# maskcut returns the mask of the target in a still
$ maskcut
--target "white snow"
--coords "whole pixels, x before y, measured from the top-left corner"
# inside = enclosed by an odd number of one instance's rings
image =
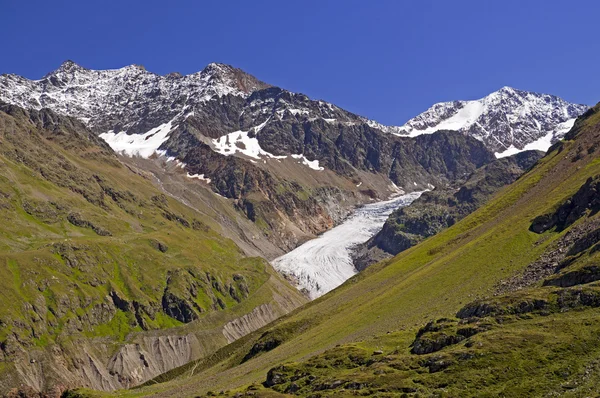
[[[237,131],[212,140],[215,151],[223,155],[228,156],[233,155],[237,153],[242,154],[253,159],[263,160],[263,164],[267,162],[263,157],[279,160],[289,157],[285,155],[280,156],[269,153],[261,148],[257,138],[249,136],[249,132],[241,131]],[[324,168],[319,166],[319,161],[315,159],[311,161],[301,154],[292,154],[291,157],[300,161],[297,163],[305,165],[314,170],[323,172]],[[258,126],[251,129],[257,132],[265,126],[268,120]]]
[[[193,178],[198,179],[207,183],[211,183],[211,179],[204,176],[206,175],[202,174],[192,174],[186,173],[186,174],[188,178]]]
[[[353,247],[368,240],[382,227],[389,214],[398,207],[406,206],[421,195],[421,192],[415,192],[385,201],[366,205],[360,208],[345,222],[314,239],[307,242],[290,252],[276,259],[272,263],[275,269],[284,274],[292,276],[297,282],[298,289],[306,289],[311,299],[315,299],[335,288],[357,273],[349,253]]]
[[[223,155],[228,156],[240,153],[251,158],[257,159],[261,159],[261,156],[264,156],[276,159],[283,159],[288,156],[276,156],[262,149],[256,137],[250,137],[248,131],[237,131],[220,137],[220,138],[211,140],[213,141],[215,151]],[[256,129],[263,128],[266,122],[255,128]]]
[[[248,136],[248,132],[236,131],[237,132],[230,133],[212,141],[215,147],[215,151],[227,156],[232,155],[238,152],[253,158],[259,159],[261,152],[263,152],[256,138],[251,138]]]
[[[421,130],[411,130],[408,135],[414,137],[423,134],[431,134],[439,130],[460,130],[475,123],[480,116],[484,113],[485,109],[484,104],[479,101],[470,101],[454,115],[449,118],[442,121],[438,124]]]
[[[68,62],[58,69],[39,80],[31,80],[15,75],[0,75],[0,99],[28,109],[49,108],[60,114],[76,117],[93,127],[104,120],[119,120],[123,127],[118,130],[126,130],[139,121],[139,109],[144,109],[147,115],[159,116],[165,112],[164,104],[173,102],[175,98],[186,98],[186,101],[178,101],[179,112],[187,105],[193,109],[201,108],[205,102],[228,95],[232,95],[247,98],[250,92],[257,88],[252,81],[248,90],[240,90],[235,71],[232,67],[220,64],[210,64],[202,71],[174,79],[168,76],[163,76],[146,71],[143,67],[133,65],[111,70],[90,70]]]
[[[558,124],[556,130],[548,133],[542,137],[524,146],[523,149],[519,149],[512,145],[504,151],[495,153],[496,158],[501,158],[514,155],[520,152],[531,150],[537,150],[545,152],[552,146],[552,144],[562,138],[574,125],[576,119],[574,118]]]
[[[362,120],[370,126],[391,134],[413,137],[424,134],[431,134],[439,130],[453,130],[462,132],[488,144],[509,149],[511,154],[517,149],[510,145],[522,145],[536,142],[536,149],[541,148],[549,142],[546,136],[553,131],[552,143],[561,137],[572,125],[572,120],[587,110],[589,106],[573,104],[555,96],[524,91],[508,87],[504,87],[499,90],[477,100],[455,101],[436,103],[424,112],[409,120],[403,126],[385,126],[375,121],[364,118]]]
[[[105,140],[114,151],[131,157],[136,156],[144,158],[148,158],[155,153],[158,149],[169,137],[170,132],[176,129],[178,126],[172,126],[174,119],[170,121],[152,129],[144,134],[128,134],[124,131],[117,133],[111,131],[98,135]]]
[[[294,159],[300,160],[299,164],[301,164],[305,165],[314,170],[319,171],[323,171],[324,169],[325,168],[319,166],[319,161],[317,160],[310,161],[302,154],[293,154],[290,156]]]
[[[302,164],[303,164],[314,170],[318,171],[322,171],[325,169],[324,168],[319,166],[319,161],[317,160],[310,161],[305,157],[303,157]]]
[[[560,139],[562,139],[566,133],[568,133],[573,127],[576,120],[576,118],[572,118],[562,123],[558,124],[555,130],[555,136]]]

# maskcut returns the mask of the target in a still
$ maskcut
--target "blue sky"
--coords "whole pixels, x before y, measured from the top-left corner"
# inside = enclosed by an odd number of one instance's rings
[[[0,73],[15,73],[30,78],[39,78],[68,58],[91,69],[115,68],[134,63],[160,74],[176,71],[186,74],[198,71],[211,62],[223,62],[239,67],[269,83],[332,102],[344,108],[387,124],[401,124],[436,102],[457,99],[475,99],[506,85],[522,89],[555,94],[574,102],[592,104],[600,101],[600,51],[597,31],[600,1],[514,1],[375,0],[371,1],[338,0],[300,1],[133,1],[37,1],[0,0],[0,34],[3,39],[0,54]]]

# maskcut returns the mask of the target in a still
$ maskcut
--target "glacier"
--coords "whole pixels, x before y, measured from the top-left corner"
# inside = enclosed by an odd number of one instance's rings
[[[420,196],[423,192],[414,192],[408,194],[397,196],[389,200],[368,204],[357,209],[355,213],[341,224],[316,238],[308,241],[290,252],[272,261],[274,268],[295,282],[298,289],[305,291],[311,299],[315,299],[337,287],[357,273],[351,258],[351,251],[353,247],[366,241],[379,231],[392,211],[400,207],[407,206]]]

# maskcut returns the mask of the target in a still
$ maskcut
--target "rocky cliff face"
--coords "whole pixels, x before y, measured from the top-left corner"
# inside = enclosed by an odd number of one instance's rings
[[[540,159],[543,153],[536,151],[526,151],[512,156],[496,160],[478,169],[467,178],[465,182],[456,187],[438,188],[424,193],[410,205],[399,209],[391,214],[380,232],[368,241],[356,248],[354,255],[354,262],[357,269],[361,270],[374,263],[397,254],[415,245],[426,238],[434,235],[443,229],[451,226],[475,210],[483,204],[495,193],[503,187],[513,182]]]

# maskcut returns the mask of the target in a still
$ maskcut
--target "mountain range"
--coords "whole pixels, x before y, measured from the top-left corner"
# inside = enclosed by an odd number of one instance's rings
[[[464,395],[465,380],[450,382],[452,369],[480,367],[476,354],[523,371],[523,366],[495,356],[494,339],[505,327],[519,341],[523,327],[535,334],[548,313],[559,323],[594,322],[596,245],[598,109],[570,103],[554,96],[504,88],[480,100],[439,103],[401,126],[386,126],[328,103],[272,86],[232,66],[212,63],[198,73],[157,75],[137,65],[111,70],[91,70],[68,61],[38,81],[14,75],[0,75],[0,210],[7,221],[1,230],[0,288],[7,305],[0,309],[0,392],[13,396],[100,396],[111,391],[147,384],[123,395],[194,396],[200,394],[242,396],[316,395],[437,394],[448,388],[452,395]],[[314,302],[294,288],[301,274],[280,274],[268,263],[346,220],[358,206],[421,190],[427,192],[410,206],[393,212],[381,232],[361,247],[365,270]],[[581,365],[572,357],[560,369]],[[570,331],[591,346],[589,336]],[[485,383],[510,388],[485,376]],[[536,350],[537,339],[523,349]],[[537,386],[538,390],[552,394],[556,390]]]
[[[214,63],[199,72],[184,76],[175,72],[162,76],[146,71],[143,66],[133,65],[113,70],[92,70],[84,68],[71,61],[66,61],[57,69],[36,82],[16,75],[4,75],[0,78],[1,100],[31,109],[49,108],[59,114],[77,117],[98,133],[144,134],[177,118],[193,116],[203,123],[203,133],[208,137],[221,137],[227,133],[260,129],[293,116],[300,120],[322,119],[331,124],[355,125],[364,123],[374,128],[399,135],[415,136],[442,130],[459,131],[483,141],[490,149],[501,152],[511,149],[521,150],[528,145],[538,145],[537,149],[546,150],[540,140],[547,137],[546,142],[555,143],[571,128],[575,118],[590,107],[583,105],[573,104],[553,95],[541,94],[504,87],[479,100],[442,102],[436,104],[401,126],[386,126],[343,110],[332,104],[322,101],[312,101],[306,96],[275,88],[232,66]],[[265,148],[279,155],[302,148],[297,147]],[[231,102],[246,100],[243,104],[222,104],[224,98]],[[166,140],[166,136],[154,143],[157,149]],[[252,94],[270,88],[261,95],[252,97]],[[214,115],[221,110],[224,114]]]
[[[199,72],[184,76],[175,72],[164,76],[152,73],[137,65],[111,70],[90,70],[68,61],[39,80],[29,80],[16,75],[0,75],[0,100],[29,109],[49,109],[60,115],[75,117],[106,141],[116,152],[128,156],[142,168],[150,169],[170,194],[178,197],[191,184],[181,183],[181,175],[232,201],[233,206],[254,224],[249,233],[233,231],[230,236],[249,253],[273,258],[339,223],[357,205],[401,191],[408,192],[452,184],[455,179],[493,160],[494,151],[508,155],[523,149],[546,149],[562,135],[587,106],[571,104],[557,97],[504,88],[478,101],[459,101],[437,104],[400,127],[386,126],[344,110],[332,104],[272,86],[234,67],[214,63]],[[455,130],[464,134],[460,138],[450,133],[428,134],[439,130]]]

